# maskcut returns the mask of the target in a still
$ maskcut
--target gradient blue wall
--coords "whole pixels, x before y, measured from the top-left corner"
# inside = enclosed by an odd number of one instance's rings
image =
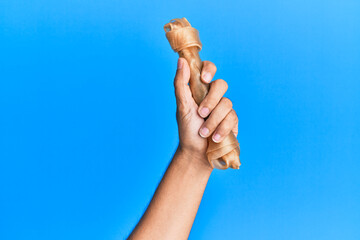
[[[199,31],[204,46],[201,57],[218,65],[217,77],[227,80],[230,86],[227,95],[233,102],[240,119],[239,132],[242,166],[239,171],[213,171],[189,239],[360,239],[360,2],[355,0],[235,1],[173,1],[45,0],[23,1],[3,0],[0,4],[0,239],[124,239],[140,218],[177,146],[177,133],[172,80],[176,67],[176,55],[172,52],[164,35],[163,25],[173,18],[185,16]]]

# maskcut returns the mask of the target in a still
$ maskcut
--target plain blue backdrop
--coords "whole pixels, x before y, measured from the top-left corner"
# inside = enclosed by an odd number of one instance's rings
[[[163,25],[173,18],[186,17],[199,31],[203,43],[202,58],[214,62],[218,68],[216,78],[224,78],[230,86],[227,95],[232,101],[240,119],[238,138],[242,148],[240,170],[214,171],[208,184],[189,239],[360,239],[360,2],[356,0],[232,1],[194,1],[34,0],[1,0],[0,5],[0,239],[125,239],[143,213],[178,144],[173,84],[177,55],[172,52],[164,34]]]

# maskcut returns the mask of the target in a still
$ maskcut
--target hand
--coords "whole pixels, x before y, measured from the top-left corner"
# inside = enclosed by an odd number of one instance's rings
[[[210,167],[206,157],[207,141],[207,137],[211,136],[214,142],[220,142],[232,131],[237,137],[238,129],[238,118],[235,111],[232,108],[232,102],[227,98],[223,97],[228,88],[227,84],[224,80],[220,79],[211,82],[212,79],[216,72],[216,67],[212,62],[204,61],[200,79],[205,83],[210,83],[210,89],[208,94],[198,107],[192,96],[189,85],[190,73],[190,69],[187,61],[183,58],[179,58],[177,72],[174,81],[177,109],[177,118],[180,142],[179,147],[179,151],[184,152],[197,159],[206,166]]]

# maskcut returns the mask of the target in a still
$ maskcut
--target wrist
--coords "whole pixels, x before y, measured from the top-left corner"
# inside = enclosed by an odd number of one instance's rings
[[[175,155],[176,155],[182,158],[182,162],[197,171],[207,172],[211,173],[213,169],[208,162],[206,154],[204,153],[195,152],[188,149],[184,148],[180,145],[179,145],[176,151]]]

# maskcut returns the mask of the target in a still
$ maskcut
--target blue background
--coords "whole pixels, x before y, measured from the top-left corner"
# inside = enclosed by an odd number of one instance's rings
[[[212,60],[218,67],[216,78],[224,78],[229,84],[228,96],[233,102],[240,119],[238,138],[241,144],[241,170],[213,171],[189,239],[360,239],[360,2],[355,0],[235,1],[171,1],[47,0],[23,1],[2,0],[0,4],[0,239],[125,239],[144,211],[178,144],[172,81],[176,67],[177,54],[173,53],[164,35],[163,25],[173,18],[185,16],[199,31],[204,46],[201,55],[204,60]]]

